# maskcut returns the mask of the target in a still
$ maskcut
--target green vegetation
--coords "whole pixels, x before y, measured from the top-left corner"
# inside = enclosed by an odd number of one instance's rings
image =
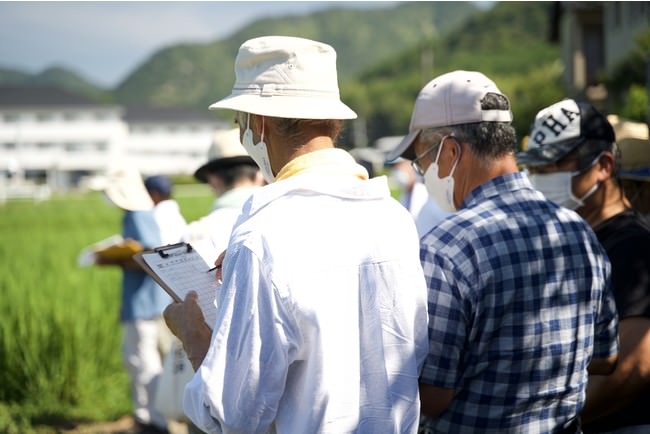
[[[62,199],[58,198],[46,202],[12,201],[0,206],[0,231],[2,238],[0,245],[0,327],[0,433],[56,432],[54,427],[60,428],[83,422],[112,420],[130,412],[130,399],[127,376],[121,360],[121,329],[118,318],[120,294],[120,270],[110,267],[78,268],[76,262],[80,250],[90,244],[120,231],[121,211],[105,204],[99,193]],[[207,213],[213,199],[208,190],[196,188],[197,195],[177,198],[183,213],[189,222]]]
[[[479,10],[469,2],[408,2],[392,8],[368,9],[334,9],[303,16],[288,16],[258,20],[228,38],[206,44],[182,44],[161,50],[145,62],[115,89],[116,99],[123,103],[145,103],[155,105],[168,105],[172,104],[206,110],[210,103],[230,92],[234,79],[234,62],[239,46],[247,39],[267,35],[297,36],[319,40],[331,44],[337,51],[339,75],[343,81],[417,43],[430,35],[444,35]]]
[[[624,117],[641,122],[646,122],[650,119],[648,95],[648,90],[645,86],[647,70],[650,59],[650,28],[637,36],[635,46],[631,53],[617,65],[610,77],[605,80],[607,88],[612,90],[613,97],[612,112],[619,113]]]
[[[310,38],[327,42],[337,49],[341,93],[344,100],[359,113],[362,121],[354,124],[354,128],[365,128],[369,144],[381,136],[404,134],[407,130],[413,101],[421,87],[435,76],[455,69],[478,70],[490,76],[511,99],[514,115],[514,125],[520,138],[526,135],[535,114],[541,108],[567,96],[563,87],[559,45],[549,42],[552,22],[552,2],[499,2],[485,11],[468,2],[403,2],[376,9],[334,8],[311,14],[269,18],[257,20],[228,37],[208,43],[177,44],[160,50],[142,63],[116,89],[104,90],[94,87],[73,72],[52,68],[34,76],[17,71],[0,69],[0,83],[55,83],[99,100],[128,104],[184,107],[205,110],[211,102],[229,93],[234,79],[234,61],[239,45],[247,39],[264,35],[277,34]],[[645,85],[647,60],[650,56],[650,30],[639,35],[635,49],[604,81],[609,91],[608,111],[641,121],[648,118],[648,97]],[[351,126],[341,140],[341,146],[351,147],[353,134]],[[214,116],[230,120],[227,111],[217,111]]]
[[[445,37],[428,41],[380,64],[362,74],[358,80],[345,82],[341,87],[342,96],[367,120],[368,134],[370,141],[382,136],[403,134],[407,132],[414,100],[422,86],[436,76],[455,69],[475,70],[483,72],[495,81],[502,91],[510,97],[513,106],[514,124],[520,137],[526,134],[536,112],[543,107],[564,97],[560,81],[562,69],[559,60],[559,48],[547,42],[546,37],[550,4],[545,2],[499,2],[490,10],[474,16]]]

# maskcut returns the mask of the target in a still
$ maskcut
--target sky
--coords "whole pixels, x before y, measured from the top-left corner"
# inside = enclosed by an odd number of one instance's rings
[[[0,67],[15,69],[30,73],[37,73],[51,66],[61,66],[75,71],[93,83],[105,87],[113,87],[159,49],[182,42],[207,42],[227,37],[249,23],[260,18],[293,14],[304,14],[333,7],[373,8],[394,6],[395,1],[374,2],[348,1],[260,1],[140,2],[127,1],[113,2],[30,2],[0,1]]]

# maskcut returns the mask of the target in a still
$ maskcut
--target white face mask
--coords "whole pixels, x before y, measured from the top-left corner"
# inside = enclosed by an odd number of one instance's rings
[[[593,160],[587,169],[573,172],[567,171],[563,171],[545,174],[532,174],[528,173],[528,177],[535,188],[544,194],[546,198],[568,209],[576,210],[585,205],[584,201],[592,195],[598,188],[601,183],[597,182],[583,196],[579,198],[574,195],[572,189],[572,178],[586,172],[598,162],[602,153]]]
[[[438,177],[439,167],[438,162],[442,147],[442,142],[438,149],[435,161],[429,165],[423,176],[424,178],[424,183],[431,198],[443,211],[450,212],[456,211],[453,198],[454,192],[454,180],[452,176],[458,162],[458,158],[454,163],[449,175],[443,178]]]
[[[542,193],[548,199],[566,208],[574,210],[584,206],[584,201],[594,193],[600,185],[597,183],[582,196],[579,198],[574,195],[572,189],[572,178],[580,173],[578,172],[563,171],[554,173],[542,174],[528,174],[529,178],[534,187]]]
[[[242,138],[242,145],[251,157],[260,168],[263,176],[267,183],[272,183],[275,179],[272,171],[266,143],[264,141],[264,125],[262,128],[260,142],[254,145],[253,137],[253,133],[250,127],[250,113],[248,113],[247,125]]]

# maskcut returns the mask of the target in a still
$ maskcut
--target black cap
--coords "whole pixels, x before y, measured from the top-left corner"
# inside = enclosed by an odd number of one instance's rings
[[[258,166],[250,156],[235,156],[233,157],[217,158],[209,161],[197,169],[194,174],[194,177],[202,183],[207,183],[207,174],[212,173],[217,173],[226,169],[240,165],[248,165],[254,167]]]
[[[566,99],[541,110],[537,115],[532,128],[528,136],[528,150],[517,153],[517,159],[519,163],[528,166],[537,166],[555,163],[576,149],[580,149],[582,155],[589,155],[606,150],[611,150],[615,139],[614,130],[606,117],[591,104],[587,102],[578,102],[572,99]]]

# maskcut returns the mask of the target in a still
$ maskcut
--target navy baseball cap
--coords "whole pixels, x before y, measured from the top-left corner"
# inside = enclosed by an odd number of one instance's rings
[[[172,187],[172,183],[170,179],[163,175],[157,175],[146,178],[144,182],[147,191],[152,192],[157,192],[164,195],[167,195],[171,194]]]
[[[604,115],[588,102],[579,102],[572,99],[565,99],[542,110],[537,114],[533,125],[528,137],[528,150],[516,154],[518,162],[523,165],[531,167],[552,164],[557,162],[574,150],[578,149],[581,155],[589,155],[606,150],[611,150],[615,139],[613,127]]]

